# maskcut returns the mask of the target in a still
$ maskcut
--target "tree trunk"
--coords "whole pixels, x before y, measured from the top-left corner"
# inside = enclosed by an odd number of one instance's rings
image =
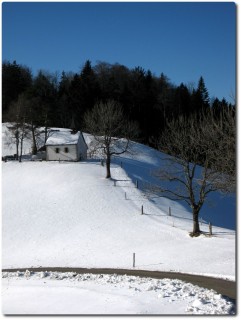
[[[35,155],[37,154],[37,148],[36,139],[34,126],[32,124],[31,128],[32,134],[33,143],[32,148],[32,154]]]
[[[20,141],[20,149],[19,162],[22,162],[23,146],[23,142],[25,135],[25,117],[23,123],[21,130]]]
[[[106,164],[106,178],[111,178],[111,174],[110,169],[111,159],[110,155],[107,155]]]
[[[199,219],[199,209],[198,209],[194,207],[193,210],[193,236],[198,236],[200,234]]]
[[[47,126],[45,126],[44,133],[45,133],[45,137],[44,142],[46,143],[48,137],[47,134],[48,134],[48,130]]]
[[[16,139],[16,160],[18,160],[19,156],[19,139]]]
[[[22,162],[22,158],[23,146],[23,135],[20,140],[20,151],[19,162]]]
[[[47,124],[48,122],[48,117],[46,112],[45,116],[44,129],[45,138],[44,141],[46,143],[48,136],[47,138],[48,130]]]

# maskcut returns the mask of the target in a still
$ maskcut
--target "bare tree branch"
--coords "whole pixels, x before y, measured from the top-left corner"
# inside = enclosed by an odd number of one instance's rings
[[[128,151],[130,147],[130,139],[134,137],[138,127],[134,124],[130,124],[124,117],[123,111],[121,105],[113,100],[110,100],[105,103],[101,102],[96,104],[93,109],[85,115],[85,125],[87,129],[94,137],[94,141],[92,145],[96,150],[101,150],[106,158],[106,179],[111,177],[110,167],[111,161],[112,156],[122,154]]]
[[[208,195],[212,192],[219,190],[225,192],[230,192],[234,190],[235,180],[235,118],[232,110],[224,110],[221,119],[216,119],[212,113],[204,113],[188,119],[181,117],[168,123],[167,128],[160,139],[158,148],[171,156],[164,160],[164,166],[154,174],[159,178],[162,184],[166,182],[171,182],[165,187],[160,187],[157,191],[162,196],[164,195],[172,200],[181,200],[187,202],[192,209],[193,215],[193,234],[196,235],[200,234],[199,221],[198,222],[199,213]]]

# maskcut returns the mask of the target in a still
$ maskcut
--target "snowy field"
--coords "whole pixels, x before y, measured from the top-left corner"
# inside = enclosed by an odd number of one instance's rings
[[[79,163],[22,161],[22,163],[11,161],[2,164],[2,268],[58,267],[111,268],[132,268],[132,255],[136,254],[136,269],[166,271],[176,271],[235,280],[235,198],[225,198],[216,193],[211,197],[212,207],[205,206],[202,213],[201,230],[207,233],[197,238],[190,238],[188,232],[192,231],[192,218],[190,210],[181,204],[167,199],[153,197],[141,188],[144,182],[157,183],[150,173],[161,165],[163,155],[157,151],[136,143],[132,147],[132,154],[116,158],[112,165],[112,180],[105,180],[105,167],[101,166],[100,161],[94,159]],[[22,313],[26,314],[51,313],[69,313],[70,309],[76,314],[105,314],[132,314],[145,313],[149,314],[232,313],[232,305],[217,294],[213,292],[172,280],[163,280],[143,279],[120,276],[104,276],[99,278],[93,275],[87,282],[82,279],[83,275],[68,275],[61,281],[57,281],[62,275],[50,273],[46,275],[40,274],[25,275],[17,274],[3,274],[3,313]],[[3,155],[15,153],[5,126],[3,126]],[[208,236],[208,221],[213,223],[213,237]],[[29,154],[31,143],[27,140],[23,150]],[[91,136],[85,135],[87,144],[91,144]],[[156,289],[147,290],[152,284]],[[137,179],[140,187],[135,188]],[[145,208],[141,215],[141,206]],[[172,215],[168,215],[170,206]],[[185,293],[182,288],[189,291]]]

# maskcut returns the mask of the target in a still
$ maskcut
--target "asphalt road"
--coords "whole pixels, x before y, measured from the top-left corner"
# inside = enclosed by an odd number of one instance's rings
[[[167,278],[172,279],[177,279],[197,285],[208,289],[212,289],[219,293],[232,299],[236,300],[237,291],[236,282],[227,280],[209,277],[189,274],[173,272],[151,271],[134,269],[123,269],[101,268],[76,268],[54,267],[41,267],[37,268],[29,268],[7,269],[2,269],[2,272],[10,272],[23,271],[23,272],[27,270],[35,272],[47,271],[68,272],[74,272],[82,274],[84,273],[101,274],[108,274],[129,275],[143,277],[147,277],[159,279]]]

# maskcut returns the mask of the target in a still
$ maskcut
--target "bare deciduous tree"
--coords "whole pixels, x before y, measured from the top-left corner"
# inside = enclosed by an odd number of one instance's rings
[[[94,137],[94,142],[93,140],[95,150],[101,150],[104,155],[106,159],[106,178],[111,178],[111,173],[110,168],[111,160],[112,156],[122,154],[128,151],[130,147],[130,140],[134,135],[137,129],[136,125],[127,121],[124,117],[123,113],[122,108],[119,103],[112,100],[110,100],[105,103],[103,102],[97,103],[91,111],[86,113],[84,119],[86,128]]]
[[[26,122],[28,103],[23,93],[22,95],[20,95],[17,101],[13,103],[12,104],[9,111],[12,115],[12,119],[14,119],[14,123],[10,126],[8,127],[10,131],[12,134],[13,139],[15,140],[16,150],[17,159],[18,159],[20,163],[22,161],[23,143],[24,139],[28,136],[29,132],[29,130],[28,126]]]
[[[235,184],[235,172],[231,170],[235,167],[235,121],[232,115],[227,112],[225,114],[226,119],[215,120],[211,114],[208,116],[195,117],[187,119],[181,117],[177,120],[169,122],[167,128],[164,132],[160,140],[160,150],[169,154],[162,168],[154,173],[161,181],[162,186],[154,189],[158,194],[173,200],[180,200],[184,201],[192,208],[193,218],[193,230],[191,235],[196,236],[200,234],[199,217],[199,213],[209,194],[214,191],[220,190],[224,192],[228,192],[232,191]]]
[[[227,176],[227,178],[223,184],[220,187],[223,192],[235,192],[236,186],[236,125],[235,108],[227,108],[222,111],[217,119],[212,115],[206,123],[206,139],[211,142],[216,147],[213,148],[214,158],[212,168],[219,172],[220,172]]]

